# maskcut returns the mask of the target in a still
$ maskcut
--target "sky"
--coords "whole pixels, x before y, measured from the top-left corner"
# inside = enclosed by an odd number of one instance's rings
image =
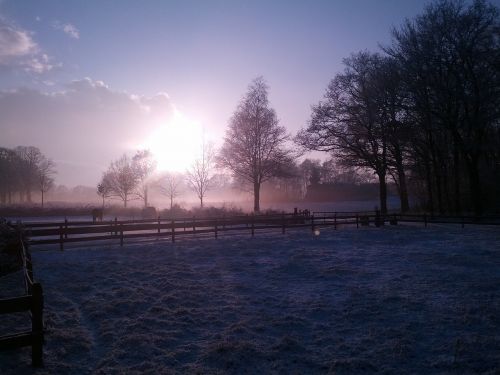
[[[292,135],[307,124],[312,106],[321,99],[329,81],[342,69],[342,59],[359,50],[374,51],[391,40],[390,29],[421,12],[427,2],[418,0],[242,1],[151,1],[48,1],[0,0],[0,146],[34,145],[56,162],[58,171],[56,182],[70,186],[96,184],[111,161],[125,153],[132,154],[139,148],[151,148],[158,156],[163,169],[182,169],[198,150],[194,138],[205,139],[220,146],[229,120],[253,78],[263,75],[269,86],[269,99],[280,120]]]

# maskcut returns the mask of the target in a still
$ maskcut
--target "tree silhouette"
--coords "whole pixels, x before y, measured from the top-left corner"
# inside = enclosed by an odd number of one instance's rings
[[[268,94],[268,87],[263,78],[259,77],[252,81],[246,94],[240,102],[230,121],[218,159],[219,166],[230,170],[235,178],[251,184],[253,189],[254,201],[254,211],[258,212],[260,208],[260,191],[262,183],[274,176],[283,176],[287,174],[286,166],[292,162],[295,156],[291,150],[286,148],[286,142],[290,139],[284,127],[280,126],[274,109],[269,107]]]
[[[135,191],[139,183],[139,179],[135,169],[129,157],[125,153],[122,157],[111,163],[110,167],[106,173],[110,189],[110,195],[121,199],[125,208],[127,205]]]
[[[44,206],[44,194],[50,190],[54,185],[54,174],[56,173],[55,168],[55,163],[50,159],[43,157],[39,163],[38,167],[37,176],[37,182],[38,188],[41,193],[41,203],[42,209]]]
[[[203,207],[203,200],[207,192],[213,184],[213,173],[215,165],[215,152],[212,144],[207,143],[203,140],[201,147],[201,152],[199,156],[193,163],[186,173],[186,178],[188,183],[191,188],[197,195],[200,201],[200,207]]]
[[[170,208],[172,211],[174,199],[180,195],[180,189],[182,185],[184,179],[181,174],[172,172],[168,172],[162,177],[158,183],[160,192],[168,197],[170,201]]]

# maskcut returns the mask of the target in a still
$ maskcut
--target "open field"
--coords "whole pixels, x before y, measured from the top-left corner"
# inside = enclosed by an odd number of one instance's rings
[[[167,241],[130,244],[123,247],[103,245],[64,251],[33,251],[35,277],[43,284],[46,298],[46,324],[45,367],[36,374],[137,373],[336,373],[480,373],[495,374],[500,371],[500,232],[497,227],[468,227],[433,225],[429,227],[402,225],[396,227],[323,229],[314,237],[308,229],[255,236],[221,236],[218,240],[185,238],[175,243]],[[32,373],[29,348],[0,353],[0,374]],[[0,299],[23,287],[17,275],[11,275],[0,281]],[[0,334],[18,325],[22,316],[5,316],[0,325]]]

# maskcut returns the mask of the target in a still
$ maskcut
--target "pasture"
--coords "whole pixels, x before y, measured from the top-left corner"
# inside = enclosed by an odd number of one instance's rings
[[[213,238],[184,238],[176,242],[151,240],[122,246],[102,244],[65,250],[33,251],[35,277],[42,283],[45,293],[46,343],[44,347],[45,367],[36,374],[137,373],[336,373],[497,373],[500,369],[500,231],[495,227],[435,225],[425,228],[421,225],[386,226],[382,228],[324,228],[315,236],[307,229],[262,234],[258,236],[242,235]],[[30,350],[0,352],[0,373],[5,374],[31,374]],[[0,282],[0,298],[9,295],[20,283],[15,273]],[[0,325],[3,331],[22,324],[22,316],[8,316]]]

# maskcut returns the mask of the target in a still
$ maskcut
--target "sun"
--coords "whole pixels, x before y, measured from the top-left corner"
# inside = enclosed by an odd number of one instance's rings
[[[157,167],[159,171],[183,172],[190,167],[196,158],[199,152],[202,135],[202,130],[199,124],[187,118],[178,111],[176,111],[170,120],[158,125],[156,129],[151,135],[139,148],[150,150],[154,157],[157,163]]]

